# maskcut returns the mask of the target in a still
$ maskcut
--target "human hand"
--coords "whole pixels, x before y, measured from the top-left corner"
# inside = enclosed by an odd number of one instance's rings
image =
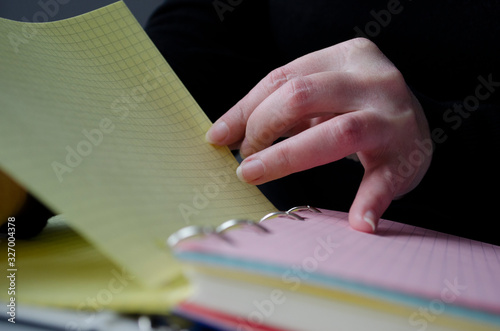
[[[237,171],[239,179],[252,184],[261,184],[284,176],[338,160],[355,152],[366,171],[349,212],[349,223],[355,229],[366,232],[375,232],[378,221],[393,199],[410,191],[421,181],[430,164],[432,148],[427,120],[418,101],[407,86],[402,75],[372,42],[366,39],[358,38],[309,54],[273,71],[264,78],[241,100],[219,119],[214,124],[207,133],[207,141],[213,144],[239,148],[244,159]],[[431,145],[428,152],[416,154],[423,144]],[[413,171],[402,171],[402,164],[411,162]],[[290,136],[285,140],[272,145],[276,139],[283,136]]]

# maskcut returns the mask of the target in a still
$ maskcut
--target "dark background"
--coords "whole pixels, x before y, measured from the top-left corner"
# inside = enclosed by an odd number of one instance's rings
[[[53,21],[63,19],[82,14],[109,4],[116,2],[116,0],[0,0],[0,17],[20,21]],[[137,19],[143,26],[150,15],[164,0],[124,0],[126,4]]]

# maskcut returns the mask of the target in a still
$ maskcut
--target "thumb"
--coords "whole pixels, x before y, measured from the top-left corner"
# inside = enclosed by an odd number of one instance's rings
[[[357,193],[349,212],[349,222],[352,228],[359,231],[371,233],[375,233],[379,219],[388,207],[395,196],[395,187],[390,174],[384,166],[370,171],[366,171],[364,175]]]

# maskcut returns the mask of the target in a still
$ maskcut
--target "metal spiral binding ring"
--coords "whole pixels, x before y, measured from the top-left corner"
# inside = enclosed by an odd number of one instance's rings
[[[261,231],[267,233],[271,232],[267,228],[259,224],[269,219],[281,216],[285,216],[297,220],[304,221],[306,218],[294,213],[300,211],[310,211],[314,213],[322,213],[319,209],[308,205],[306,206],[300,206],[294,207],[286,211],[281,211],[270,213],[264,216],[258,223],[251,220],[241,219],[231,219],[221,224],[216,228],[209,226],[197,226],[195,225],[184,227],[170,235],[167,240],[167,245],[174,248],[180,241],[197,236],[216,235],[226,241],[231,242],[231,240],[224,235],[224,232],[229,229],[238,226],[252,226]]]
[[[209,226],[198,226],[194,225],[182,228],[174,233],[168,237],[167,242],[167,246],[173,247],[183,240],[198,236],[215,235],[226,241],[231,242],[229,238],[224,235],[224,231],[237,226],[242,226],[249,225],[254,227],[258,229],[263,232],[269,233],[269,230],[263,226],[253,221],[249,220],[239,219],[241,220],[233,219],[225,222],[220,225],[214,229],[213,227]]]
[[[302,217],[294,212],[307,210],[316,213],[320,213],[322,212],[318,209],[314,207],[308,205],[306,206],[300,206],[294,207],[292,208],[287,211],[281,211],[270,213],[263,217],[259,222],[260,223],[261,223],[266,220],[280,216],[285,216],[298,220],[303,221],[307,218]]]
[[[215,231],[220,234],[221,233],[231,228],[236,226],[247,225],[255,227],[255,228],[260,230],[263,232],[269,233],[269,230],[263,226],[251,220],[240,219],[240,220],[236,219],[232,219],[225,222],[218,226]]]
[[[320,213],[322,212],[318,209],[309,205],[305,205],[307,206],[300,206],[294,207],[288,210],[287,213],[291,213],[299,211],[310,211],[314,213]]]
[[[201,226],[191,225],[193,226],[188,226],[180,229],[169,236],[167,240],[167,246],[173,247],[177,245],[180,241],[197,236],[202,236],[214,233],[215,231],[213,227],[207,226]]]
[[[305,220],[304,218],[298,215],[291,212],[285,211],[280,211],[276,212],[273,212],[266,215],[258,222],[261,223],[269,219],[271,219],[280,216],[285,216],[301,221]]]

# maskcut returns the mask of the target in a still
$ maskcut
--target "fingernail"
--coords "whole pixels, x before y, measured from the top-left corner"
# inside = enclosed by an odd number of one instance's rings
[[[217,144],[223,142],[228,135],[229,133],[229,128],[225,122],[224,121],[220,121],[213,125],[207,132],[205,137],[207,141],[208,142],[212,144]]]
[[[256,180],[263,176],[265,171],[264,165],[261,160],[255,159],[257,160],[252,160],[247,162],[243,162],[236,170],[237,175],[240,180],[246,182],[251,182]]]
[[[375,215],[372,211],[368,211],[364,214],[363,218],[363,222],[364,221],[370,225],[372,229],[373,232],[377,231],[376,230],[375,220],[376,221]]]

